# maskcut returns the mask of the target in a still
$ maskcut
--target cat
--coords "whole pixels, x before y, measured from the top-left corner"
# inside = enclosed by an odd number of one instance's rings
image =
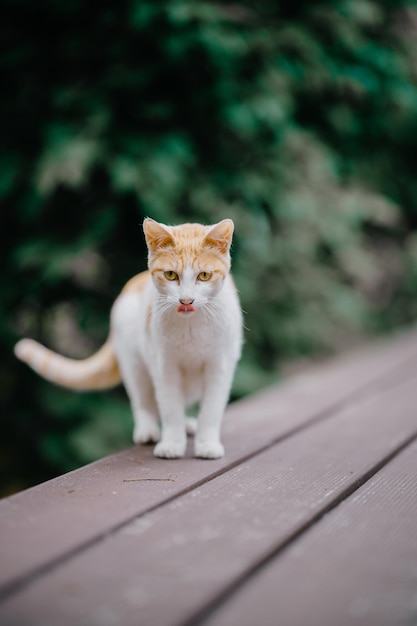
[[[243,338],[242,314],[238,296],[230,271],[230,249],[234,228],[234,222],[228,218],[209,226],[188,223],[176,226],[168,226],[146,217],[143,226],[148,252],[148,270],[133,277],[125,286],[112,307],[109,338],[102,348],[90,358],[78,361],[58,355],[32,339],[23,339],[15,345],[15,354],[45,378],[59,385],[76,390],[96,390],[109,388],[123,382],[129,397],[134,419],[133,439],[135,443],[156,443],[154,455],[161,458],[177,458],[185,456],[187,432],[195,430],[194,451],[196,457],[214,459],[222,457],[225,451],[220,436],[222,419],[228,400],[236,365],[240,357]],[[186,418],[186,408],[199,401],[198,420]]]

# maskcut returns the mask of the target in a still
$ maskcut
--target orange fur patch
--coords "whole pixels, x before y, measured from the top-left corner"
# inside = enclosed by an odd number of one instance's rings
[[[148,331],[149,329],[151,324],[152,314],[152,307],[149,305],[147,309],[146,318],[146,324]]]
[[[142,292],[145,286],[150,279],[150,272],[147,270],[136,275],[129,280],[125,285],[122,290],[121,294],[132,292]]]
[[[86,359],[79,361],[62,356],[48,349],[37,342],[29,339],[23,339],[16,345],[15,352],[18,357],[47,379],[68,388],[82,390],[105,389],[117,385],[121,380],[119,369],[111,344],[107,341],[97,353]]]
[[[163,277],[158,274],[170,269],[181,275],[187,265],[199,271],[208,271],[224,276],[228,273],[230,265],[228,257],[223,254],[220,249],[215,247],[210,239],[206,239],[211,227],[198,224],[185,224],[171,228],[171,243],[160,248],[151,255],[149,262],[150,271],[158,280],[163,281]]]

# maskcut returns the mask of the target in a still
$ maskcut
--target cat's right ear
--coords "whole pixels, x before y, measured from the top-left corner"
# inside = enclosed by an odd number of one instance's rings
[[[234,222],[230,219],[224,219],[211,227],[205,238],[205,242],[210,246],[219,250],[223,254],[228,254],[231,245],[234,228]]]
[[[143,225],[144,232],[147,245],[150,252],[154,252],[159,249],[174,244],[173,238],[167,227],[150,218],[145,218]]]

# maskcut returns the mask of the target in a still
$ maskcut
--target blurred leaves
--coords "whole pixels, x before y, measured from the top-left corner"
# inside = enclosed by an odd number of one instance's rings
[[[171,224],[191,220],[209,223],[230,215],[235,220],[234,269],[248,328],[244,356],[235,378],[234,397],[246,394],[275,379],[282,367],[292,360],[338,351],[374,332],[386,331],[416,319],[417,231],[417,184],[415,150],[417,138],[417,10],[414,2],[350,0],[214,3],[198,0],[104,0],[98,6],[76,0],[43,0],[35,5],[27,0],[4,0],[0,62],[4,86],[0,106],[0,201],[2,205],[0,337],[5,357],[0,369],[0,394],[4,438],[0,452],[3,491],[17,489],[126,445],[130,440],[129,412],[123,391],[76,396],[48,385],[15,361],[11,346],[23,334],[33,336],[54,348],[81,359],[106,338],[110,306],[127,278],[146,267],[146,251],[140,225],[146,215]]]

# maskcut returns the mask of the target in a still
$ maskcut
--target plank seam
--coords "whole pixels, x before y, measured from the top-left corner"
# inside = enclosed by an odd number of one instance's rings
[[[265,567],[274,560],[282,555],[293,543],[311,530],[327,515],[335,510],[359,489],[363,486],[394,459],[417,440],[417,431],[381,460],[345,489],[333,500],[308,520],[303,523],[277,545],[265,556],[259,559],[249,568],[228,585],[208,603],[184,621],[179,622],[176,626],[201,626],[220,608],[238,592]]]

